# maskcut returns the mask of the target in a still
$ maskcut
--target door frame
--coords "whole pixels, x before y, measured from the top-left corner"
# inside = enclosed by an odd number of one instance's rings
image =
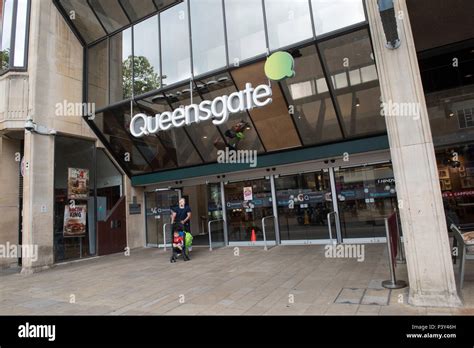
[[[169,188],[164,188],[152,190],[149,190],[144,192],[145,217],[145,247],[150,248],[163,248],[165,243],[163,240],[163,244],[159,244],[158,233],[162,232],[163,231],[157,232],[157,242],[156,244],[148,243],[148,227],[147,214],[148,206],[147,202],[146,195],[152,193],[156,194],[158,192],[162,193],[169,192],[178,192],[178,201],[182,196],[182,192],[181,188],[175,188],[167,187]],[[166,244],[167,248],[171,244]]]

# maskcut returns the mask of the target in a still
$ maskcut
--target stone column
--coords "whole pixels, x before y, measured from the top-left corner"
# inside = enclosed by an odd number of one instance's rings
[[[386,40],[376,0],[366,0],[368,16],[380,83],[383,103],[392,103],[394,114],[385,117],[396,184],[405,246],[410,289],[408,302],[413,305],[422,306],[445,306],[450,307],[462,305],[457,294],[443,205],[429,120],[413,37],[407,8],[406,0],[394,0],[399,36],[402,45],[393,51],[385,47]],[[406,115],[396,112],[396,107],[416,106],[416,111],[411,115]]]

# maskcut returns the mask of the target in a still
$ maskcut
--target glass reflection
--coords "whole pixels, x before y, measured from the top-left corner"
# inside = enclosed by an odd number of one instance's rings
[[[153,3],[153,0],[140,0],[139,2],[132,0],[119,0],[130,18],[135,21],[148,15],[156,11],[156,9]]]
[[[312,8],[316,33],[317,36],[358,23],[365,21],[364,6],[362,0],[312,0]]]
[[[90,4],[99,18],[99,19],[107,31],[109,33],[113,32],[129,24],[129,22],[124,12],[119,4],[117,0],[90,0]]]
[[[139,95],[147,92],[153,90],[160,88],[161,84],[160,73],[159,35],[158,32],[158,16],[154,16],[134,26],[134,55],[133,59],[134,63],[134,87],[135,95]]]
[[[267,23],[269,43],[270,49],[276,49],[311,38],[313,35],[311,20],[309,9],[309,4],[307,0],[265,0],[265,10]]]
[[[13,63],[14,67],[21,67],[25,66],[25,53],[26,35],[26,31],[28,12],[28,0],[18,0],[17,2],[16,27],[14,53],[14,61]]]
[[[131,29],[129,28],[113,36],[110,40],[110,103],[117,102],[131,97],[133,81],[132,76],[133,72],[132,67],[133,61],[132,50]]]
[[[266,49],[262,4],[261,1],[249,0],[226,0],[225,5],[227,33],[228,40],[229,60],[230,64],[238,65],[240,61],[246,59],[265,53]]]
[[[160,17],[161,25],[162,61],[163,75],[163,85],[169,85],[189,78],[191,74],[190,63],[188,23],[186,12],[186,8],[185,3],[181,3],[161,13]]]
[[[230,149],[241,150],[256,150],[258,153],[265,152],[257,133],[247,112],[237,113],[230,115],[228,122],[222,125],[218,126],[223,137],[218,141],[212,141],[216,150],[224,150],[227,145]],[[229,74],[225,73],[210,78],[197,80],[196,85],[201,95],[207,100],[212,100],[217,97],[224,95],[229,95],[237,90]]]
[[[78,31],[81,35],[84,40],[88,43],[92,42],[102,37],[106,34],[97,19],[93,12],[85,0],[60,0],[61,4],[68,14],[73,10],[76,16],[74,22],[74,24]]]
[[[385,132],[385,120],[380,114],[380,98],[381,94],[368,32],[365,29],[326,41],[320,44],[321,53],[326,62],[343,120],[343,125],[347,136],[358,136],[368,134]],[[345,61],[350,63],[344,67]]]
[[[3,23],[0,21],[2,24],[1,40],[0,53],[0,73],[8,69],[10,65],[11,43],[11,34],[13,19],[13,10],[14,0],[5,0],[4,9],[3,7],[4,12]],[[1,10],[1,3],[0,8]]]
[[[301,146],[297,131],[289,113],[289,107],[285,100],[282,92],[277,83],[272,83],[272,103],[262,108],[253,108],[249,113],[266,150],[271,151]],[[263,84],[268,84],[268,79],[265,75],[264,70],[264,62],[261,61],[232,71],[232,76],[238,89],[241,90],[245,89],[246,83],[251,83],[253,87]]]
[[[312,45],[292,52],[295,59],[295,77],[285,80],[281,82],[283,91],[289,104],[294,106],[293,118],[305,146],[337,139],[342,139],[342,135],[333,104],[331,100],[323,71],[315,47]]]
[[[217,69],[226,65],[224,30],[222,0],[200,0],[200,1],[190,1],[193,60],[194,76],[199,75],[203,73]]]
[[[162,168],[170,168],[194,165],[196,164],[203,163],[197,151],[182,126],[179,128],[172,128],[166,131],[160,131],[154,136],[159,139],[160,145],[165,150],[157,152],[160,158]],[[173,111],[168,100],[170,99],[159,93],[158,95],[151,97],[145,99],[137,102],[141,110],[145,112],[145,114],[152,116],[166,112]],[[141,139],[148,139],[154,137],[150,135]]]

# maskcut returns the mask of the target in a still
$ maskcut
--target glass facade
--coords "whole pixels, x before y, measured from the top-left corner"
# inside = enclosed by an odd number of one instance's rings
[[[187,0],[167,7],[127,27],[88,47],[88,101],[97,102],[98,117],[94,122],[99,130],[106,129],[105,137],[110,139],[119,162],[123,160],[124,153],[133,154],[133,159],[124,166],[131,174],[135,174],[216,162],[219,151],[227,147],[237,150],[256,150],[259,154],[332,142],[363,136],[385,133],[385,121],[380,115],[380,90],[362,1],[335,1],[329,5],[326,1],[286,0],[200,0]],[[270,83],[264,73],[265,54],[283,48],[294,57],[296,76],[278,82],[272,81],[272,103],[262,108],[253,108],[230,116],[226,123],[217,126],[209,120],[172,129],[138,139],[131,135],[129,129],[131,97],[136,110],[152,116],[243,90],[249,82],[253,87]],[[353,12],[331,25],[323,23],[323,29],[318,29],[315,14],[342,10],[347,5]],[[133,21],[143,14],[132,15],[133,2],[125,2],[122,7]],[[353,26],[349,32],[341,30],[348,26]],[[120,23],[114,14],[111,20]],[[323,34],[324,38],[318,41],[318,36]],[[128,114],[126,120],[122,119],[124,113]]]
[[[0,5],[3,6],[0,13],[0,75],[11,69],[22,69],[26,68],[27,62],[27,54],[29,19],[29,12],[30,0],[5,0]]]

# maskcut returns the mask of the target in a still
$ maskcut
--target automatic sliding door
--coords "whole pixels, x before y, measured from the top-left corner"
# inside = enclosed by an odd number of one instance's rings
[[[229,239],[229,243],[236,242],[252,242],[252,236],[255,235],[257,242],[263,241],[263,233],[262,218],[266,217],[273,216],[271,184],[269,179],[255,179],[232,183],[225,184],[226,209]],[[266,237],[267,241],[275,241],[274,219],[265,219],[265,225]]]
[[[155,246],[164,245],[163,228],[166,223],[166,243],[170,243],[171,215],[171,207],[176,206],[178,203],[181,193],[179,190],[166,190],[168,191],[145,192],[146,218],[146,240],[147,246]]]
[[[307,240],[325,240],[329,239],[329,233],[327,215],[333,210],[332,205],[332,198],[329,172],[318,171],[316,172],[283,176],[281,176],[275,179],[275,183],[278,206],[278,218],[282,243],[286,241]],[[336,233],[335,228],[333,231],[333,236],[335,239]]]

